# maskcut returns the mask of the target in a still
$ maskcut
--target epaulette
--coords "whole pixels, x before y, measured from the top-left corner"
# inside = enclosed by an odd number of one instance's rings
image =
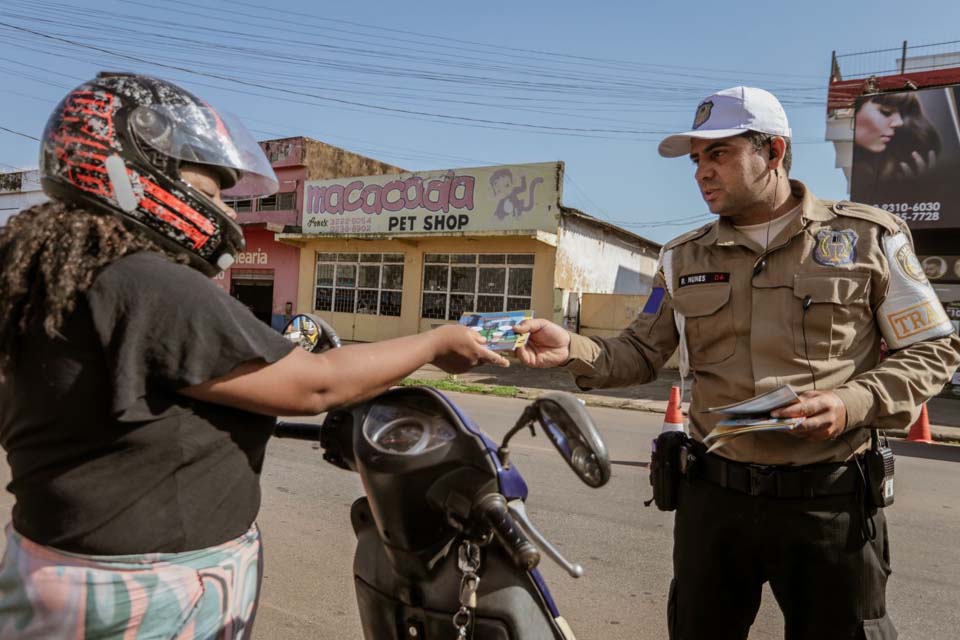
[[[696,239],[706,234],[716,223],[716,220],[701,227],[683,234],[667,242],[663,247],[664,251],[674,248],[685,243]]]
[[[853,217],[875,223],[883,227],[892,235],[898,233],[902,230],[902,224],[899,218],[888,212],[878,208],[858,203],[846,201],[840,201],[833,204],[830,208],[833,212],[839,216]]]

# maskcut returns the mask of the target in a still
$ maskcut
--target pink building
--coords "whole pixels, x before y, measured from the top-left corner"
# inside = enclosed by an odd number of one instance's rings
[[[286,319],[298,309],[299,248],[276,242],[273,236],[281,232],[299,232],[305,181],[400,172],[402,169],[305,137],[293,137],[260,142],[261,146],[270,160],[279,180],[278,194],[253,200],[224,197],[238,213],[238,220],[244,229],[246,248],[232,268],[213,279],[218,286],[247,305],[258,317],[279,331],[286,324]]]

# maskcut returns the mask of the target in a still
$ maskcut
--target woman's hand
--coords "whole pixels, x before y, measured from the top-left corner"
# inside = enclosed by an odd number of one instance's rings
[[[904,177],[909,178],[916,178],[935,169],[936,165],[936,151],[930,150],[925,156],[917,151],[913,151],[910,158],[912,162],[912,166],[907,162],[899,162],[901,170]]]
[[[434,352],[434,356],[431,363],[448,373],[453,374],[462,373],[479,364],[495,364],[502,367],[508,367],[510,361],[485,346],[486,340],[476,332],[459,325],[446,325],[430,331]]]
[[[514,327],[514,331],[519,334],[528,333],[529,337],[525,345],[516,349],[516,355],[527,367],[544,368],[555,367],[566,363],[570,357],[569,347],[571,339],[570,334],[560,326],[544,319],[530,319],[518,324]]]

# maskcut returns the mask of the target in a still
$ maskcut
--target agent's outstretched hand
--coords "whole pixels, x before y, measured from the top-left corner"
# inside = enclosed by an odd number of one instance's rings
[[[514,326],[514,332],[521,334],[529,334],[526,344],[515,350],[516,357],[524,364],[529,367],[540,368],[549,368],[558,366],[567,362],[570,357],[569,347],[571,340],[569,332],[558,325],[545,319],[528,319]]]

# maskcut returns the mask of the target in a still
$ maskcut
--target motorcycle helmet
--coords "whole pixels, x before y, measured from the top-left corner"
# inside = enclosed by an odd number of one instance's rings
[[[210,167],[221,176],[221,188],[241,197],[257,197],[277,192],[277,177],[261,148],[239,121],[170,82],[143,75],[119,73],[103,73],[74,89],[61,101],[48,120],[41,142],[40,167],[42,188],[47,195],[92,210],[116,215],[134,232],[143,233],[163,249],[187,256],[192,266],[211,276],[230,267],[244,247],[243,229],[209,197],[183,180],[179,169],[184,162]]]

